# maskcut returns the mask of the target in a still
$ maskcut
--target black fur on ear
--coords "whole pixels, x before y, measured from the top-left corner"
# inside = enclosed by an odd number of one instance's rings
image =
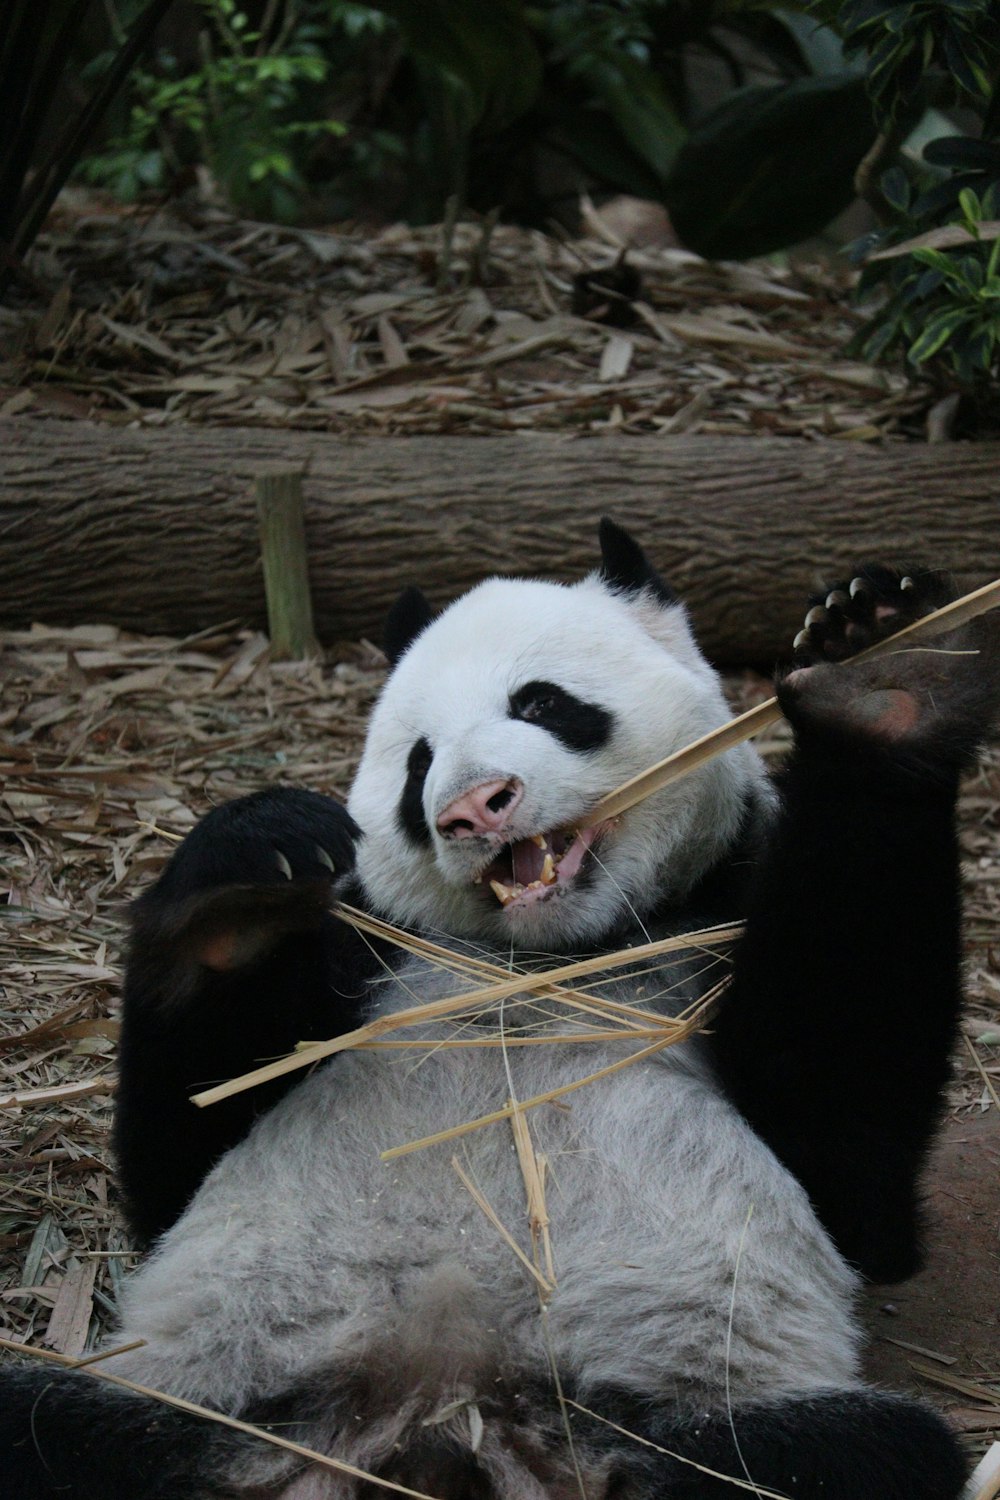
[[[433,611],[428,601],[420,589],[411,586],[402,592],[389,611],[384,632],[383,648],[391,666],[395,666],[411,644],[434,619]]]
[[[679,597],[662,579],[650,563],[639,543],[627,532],[607,517],[600,520],[599,535],[602,558],[600,577],[614,592],[637,593],[648,587],[663,604],[676,604]]]

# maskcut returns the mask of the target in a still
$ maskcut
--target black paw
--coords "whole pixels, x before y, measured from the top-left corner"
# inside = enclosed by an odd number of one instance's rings
[[[279,886],[292,880],[332,880],[353,870],[358,829],[342,805],[321,794],[290,788],[272,788],[219,806],[206,815],[178,849],[155,887],[164,899],[177,899],[220,886],[257,884]]]
[[[798,666],[777,678],[776,691],[783,713],[797,730],[798,738],[821,736],[842,751],[867,745],[906,754],[910,769],[936,776],[941,770],[966,766],[992,730],[1000,710],[1000,627],[985,617],[928,642],[902,646],[900,650],[841,665],[830,662]]]
[[[804,624],[793,642],[793,661],[797,667],[844,660],[950,602],[955,593],[944,574],[924,569],[904,570],[871,563],[856,569],[849,580],[811,597]]]
[[[208,814],[178,848],[156,884],[135,905],[135,956],[144,937],[170,940],[211,968],[230,969],[251,962],[283,933],[317,927],[330,907],[333,884],[353,871],[359,830],[342,805],[318,793],[287,788],[274,788],[221,805]]]

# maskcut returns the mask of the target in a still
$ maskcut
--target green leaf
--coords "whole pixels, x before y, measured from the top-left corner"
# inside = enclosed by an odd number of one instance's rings
[[[982,206],[976,193],[970,188],[963,188],[958,195],[960,208],[966,219],[974,229],[982,219]]]
[[[488,115],[494,127],[517,118],[536,100],[542,81],[542,62],[520,0],[383,0],[372,8],[391,16],[399,25],[406,43],[421,60],[461,83],[468,96],[469,125],[476,124]]]
[[[665,201],[675,228],[685,245],[710,258],[742,258],[769,253],[817,233],[854,199],[854,172],[875,138],[876,131],[863,80],[840,74],[822,78],[800,79],[783,85],[742,88],[695,127],[679,153],[666,185]]]
[[[642,158],[661,182],[665,181],[687,133],[661,82],[649,68],[624,52],[616,57],[594,57],[583,75],[607,110],[630,147]]]
[[[600,184],[639,197],[655,200],[663,198],[663,182],[633,149],[605,113],[564,102],[557,110],[549,109],[555,120],[546,133],[546,140],[554,150],[563,152]]]
[[[908,352],[908,359],[915,364],[923,363],[941,350],[960,326],[969,320],[969,314],[963,309],[950,309],[937,314],[929,320],[920,336],[911,346]]]
[[[963,273],[962,262],[947,253],[925,246],[911,252],[912,259],[939,271],[946,282],[953,288],[967,284],[967,279]]]
[[[883,174],[880,184],[882,193],[887,203],[902,214],[906,214],[911,204],[912,192],[909,180],[904,170],[898,166],[893,166]]]

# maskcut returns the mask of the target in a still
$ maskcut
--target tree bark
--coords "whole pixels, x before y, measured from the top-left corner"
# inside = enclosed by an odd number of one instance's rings
[[[266,616],[253,492],[254,476],[276,466],[305,469],[306,527],[317,633],[323,641],[362,635],[379,640],[384,612],[402,587],[417,582],[440,605],[491,572],[576,578],[596,564],[596,519],[606,513],[634,531],[664,575],[688,602],[704,647],[718,662],[769,662],[784,651],[801,623],[804,593],[842,575],[860,558],[882,558],[949,568],[963,590],[1000,576],[1000,448],[994,445],[889,446],[692,436],[574,441],[544,434],[511,437],[359,439],[289,431],[184,427],[157,429],[0,419],[0,620],[9,625],[103,621],[144,632],[187,633],[236,617],[263,627]]]

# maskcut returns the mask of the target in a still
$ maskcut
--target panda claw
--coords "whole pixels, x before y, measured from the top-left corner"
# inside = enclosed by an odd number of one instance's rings
[[[326,849],[319,845],[315,845],[315,853],[318,861],[328,869],[331,874],[336,874],[334,861]]]
[[[852,600],[856,598],[859,594],[870,594],[871,591],[870,586],[865,578],[857,577],[850,583],[849,593]]]
[[[793,643],[793,650],[796,651],[804,649],[810,645],[810,636],[808,630],[802,628],[795,637]]]
[[[842,610],[848,606],[850,602],[850,597],[848,593],[842,589],[834,589],[827,596],[824,607],[828,610]]]
[[[915,590],[917,586],[913,578],[909,576],[904,576],[900,583],[900,591],[908,591]]]
[[[274,852],[276,861],[278,868],[284,877],[289,880],[293,880],[293,872],[290,864],[287,858],[281,850],[275,848]]]
[[[826,622],[827,618],[827,610],[822,606],[813,606],[808,612],[805,618],[804,624],[806,629]]]

